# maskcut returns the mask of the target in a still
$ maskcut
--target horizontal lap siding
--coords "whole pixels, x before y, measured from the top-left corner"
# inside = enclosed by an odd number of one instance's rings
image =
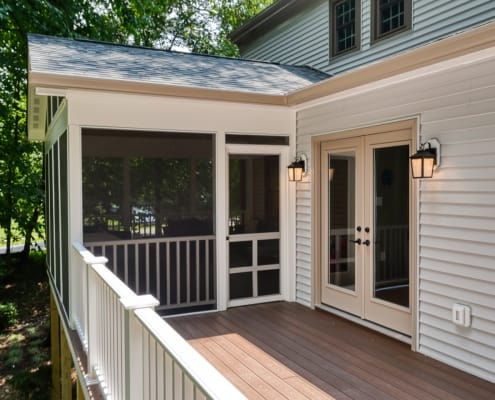
[[[312,285],[311,278],[311,183],[302,182],[297,184],[296,207],[296,300],[308,306],[311,306],[311,289]]]
[[[433,179],[419,182],[419,341],[419,351],[447,363],[489,380],[495,382],[495,112],[495,62],[492,58],[479,64],[412,79],[332,101],[299,111],[297,118],[297,151],[311,155],[311,136],[420,116],[422,140],[436,136],[442,145],[442,162]],[[305,182],[297,186],[297,240],[298,302],[305,303],[310,302],[311,263],[311,173]],[[467,304],[472,308],[472,327],[460,328],[451,322],[452,305],[457,302]]]
[[[308,65],[331,74],[336,74],[407,50],[422,45],[495,19],[495,0],[413,0],[413,29],[384,40],[371,43],[371,0],[361,0],[361,50],[334,59],[330,59],[329,1],[315,1],[302,12],[273,29],[243,48],[241,52],[243,57],[299,65]]]
[[[328,1],[317,1],[298,15],[287,21],[281,25],[277,26],[271,31],[257,39],[247,47],[241,49],[242,57],[245,58],[277,62],[285,64],[300,65],[307,65],[317,68],[324,68],[328,61],[329,53],[329,35],[328,30],[329,22]]]

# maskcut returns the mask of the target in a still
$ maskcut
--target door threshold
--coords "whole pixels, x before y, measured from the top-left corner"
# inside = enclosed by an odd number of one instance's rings
[[[324,304],[319,304],[314,307],[335,315],[347,320],[365,327],[402,342],[408,344],[412,346],[412,342],[411,337],[396,331],[387,328],[381,325],[376,324],[370,321],[362,319],[358,317],[348,313]]]

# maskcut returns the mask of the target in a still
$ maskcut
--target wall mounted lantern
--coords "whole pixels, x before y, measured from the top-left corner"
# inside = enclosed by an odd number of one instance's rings
[[[434,170],[440,166],[440,144],[437,139],[433,138],[421,144],[417,152],[409,157],[411,164],[412,176],[414,179],[427,178],[432,178]]]
[[[291,163],[288,167],[288,173],[289,181],[302,181],[302,179],[306,169],[306,157],[303,153],[302,155],[296,157],[295,161]]]

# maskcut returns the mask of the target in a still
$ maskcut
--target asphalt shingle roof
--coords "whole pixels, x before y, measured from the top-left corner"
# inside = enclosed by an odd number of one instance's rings
[[[306,67],[290,66],[263,62],[177,52],[121,45],[85,40],[69,39],[39,35],[28,35],[29,53],[29,71],[35,73],[44,73],[69,77],[80,77],[187,87],[272,95],[284,95],[328,78],[328,74]]]

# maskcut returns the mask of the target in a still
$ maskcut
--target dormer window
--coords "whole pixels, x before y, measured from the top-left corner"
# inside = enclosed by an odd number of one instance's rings
[[[331,12],[332,16],[332,55],[335,56],[346,53],[355,49],[359,48],[360,38],[360,31],[359,27],[360,23],[360,0],[338,0],[332,2]]]
[[[388,37],[396,33],[401,32],[410,28],[412,24],[411,21],[412,0],[372,0],[372,17],[373,41]]]

